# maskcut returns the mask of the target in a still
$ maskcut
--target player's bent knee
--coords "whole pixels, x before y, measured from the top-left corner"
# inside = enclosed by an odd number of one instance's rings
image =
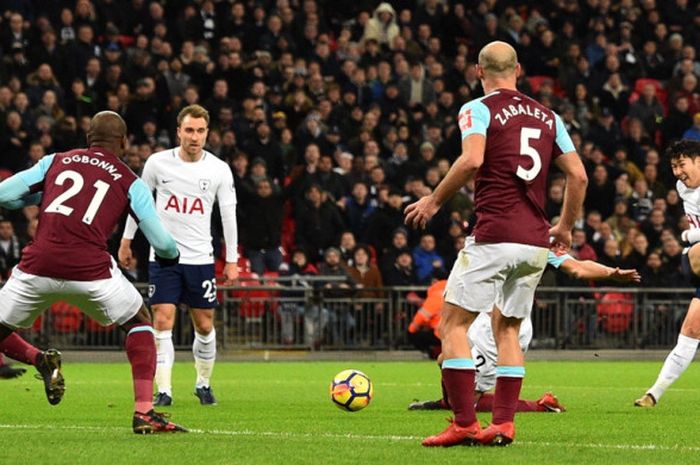
[[[680,333],[685,336],[696,339],[700,339],[700,321],[697,321],[697,318],[690,319],[686,318],[682,325]]]
[[[205,321],[207,320],[203,321],[195,322],[195,328],[197,332],[198,333],[204,336],[205,336],[211,333],[214,327],[213,321]]]

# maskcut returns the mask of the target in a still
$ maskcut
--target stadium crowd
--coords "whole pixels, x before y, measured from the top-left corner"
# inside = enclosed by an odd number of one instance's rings
[[[590,180],[583,214],[575,229],[572,255],[611,266],[640,269],[646,287],[685,285],[680,272],[680,232],[688,226],[664,150],[670,142],[683,138],[700,139],[700,62],[696,55],[700,40],[700,9],[694,0],[560,0],[548,2],[419,0],[328,2],[321,0],[161,0],[92,0],[62,1],[0,0],[0,178],[35,164],[43,155],[84,145],[86,129],[94,112],[107,109],[120,113],[129,125],[130,143],[125,162],[138,174],[149,154],[175,146],[176,115],[183,106],[199,102],[211,115],[208,150],[228,163],[234,175],[242,253],[253,272],[316,273],[329,269],[365,286],[425,284],[451,267],[472,222],[473,191],[465,187],[422,233],[403,228],[403,207],[436,187],[462,149],[457,117],[460,105],[483,94],[475,69],[476,53],[489,41],[502,40],[514,45],[524,70],[518,88],[561,115],[586,166]],[[6,277],[37,228],[36,207],[4,213],[0,225],[0,274]],[[563,178],[554,174],[549,185],[546,215],[555,222],[563,197]],[[127,271],[135,280],[146,281],[147,251],[142,239],[135,268]],[[114,252],[122,234],[114,232]],[[338,269],[337,256],[348,265]]]

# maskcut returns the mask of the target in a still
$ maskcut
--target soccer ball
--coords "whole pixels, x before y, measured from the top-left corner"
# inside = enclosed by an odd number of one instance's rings
[[[342,371],[336,375],[331,383],[330,388],[331,399],[336,406],[343,410],[352,412],[360,410],[366,407],[370,402],[373,396],[373,387],[369,378],[363,373],[357,370],[348,369]]]

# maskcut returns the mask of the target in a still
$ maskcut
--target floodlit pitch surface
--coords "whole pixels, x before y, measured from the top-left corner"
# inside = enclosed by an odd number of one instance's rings
[[[412,399],[434,399],[440,395],[438,370],[432,362],[396,363],[339,361],[321,362],[218,363],[215,369],[213,386],[219,406],[201,407],[193,394],[194,369],[190,363],[177,363],[174,369],[174,406],[161,409],[171,413],[173,420],[191,429],[189,434],[138,436],[131,432],[132,389],[128,364],[64,364],[67,391],[62,403],[54,408],[45,401],[42,383],[33,378],[33,369],[19,380],[0,380],[0,464],[203,464],[462,464],[619,464],[698,463],[700,440],[697,412],[700,401],[700,369],[694,364],[654,409],[633,408],[633,402],[655,378],[661,362],[533,362],[528,365],[522,397],[535,399],[548,389],[554,392],[569,410],[562,414],[527,413],[518,416],[516,442],[507,448],[459,447],[448,449],[427,449],[420,445],[421,439],[445,428],[447,412],[406,411]],[[375,396],[369,408],[355,413],[342,412],[329,399],[329,384],[334,374],[347,367],[364,371],[375,384]],[[491,414],[479,414],[483,424],[489,421]]]

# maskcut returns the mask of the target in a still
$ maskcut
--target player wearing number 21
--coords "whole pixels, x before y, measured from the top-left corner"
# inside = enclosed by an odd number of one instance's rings
[[[433,193],[406,207],[406,224],[422,228],[445,202],[475,175],[475,210],[477,217],[475,230],[456,260],[448,280],[439,328],[443,351],[442,377],[455,417],[447,429],[422,441],[424,446],[447,446],[476,443],[498,445],[511,443],[515,434],[514,415],[525,371],[522,351],[518,343],[519,325],[530,313],[537,284],[546,265],[549,246],[569,248],[573,223],[582,206],[587,180],[584,168],[558,115],[516,89],[516,80],[520,72],[515,49],[503,42],[491,42],[479,52],[477,71],[486,95],[463,105],[457,117],[462,136],[462,153]],[[476,418],[474,396],[475,367],[466,335],[477,314],[491,311],[491,324],[498,351],[495,396],[492,423],[483,431]],[[547,177],[551,161],[566,175],[566,192],[559,223],[551,229],[544,212]]]
[[[144,165],[142,179],[155,194],[158,214],[166,229],[173,235],[181,253],[180,263],[175,267],[163,268],[153,261],[152,250],[149,268],[149,297],[154,316],[157,350],[157,366],[155,379],[158,389],[154,405],[168,406],[172,403],[171,372],[174,360],[172,335],[175,319],[176,306],[181,303],[189,306],[195,332],[192,348],[197,376],[194,392],[202,405],[212,405],[216,403],[210,384],[216,353],[216,334],[214,324],[214,308],[218,306],[211,229],[211,220],[214,202],[218,200],[226,249],[225,284],[230,286],[237,277],[237,248],[236,199],[231,170],[224,162],[204,149],[208,133],[209,115],[206,109],[198,105],[190,105],[181,110],[177,118],[177,133],[180,143],[178,147],[152,154]],[[131,245],[137,226],[133,219],[128,218],[118,254],[121,265],[128,266],[132,258]]]
[[[31,168],[16,174],[0,184],[0,207],[16,208],[40,202],[39,225],[34,240],[24,250],[21,260],[0,292],[0,345],[5,346],[15,328],[30,327],[37,316],[55,301],[62,300],[75,305],[104,325],[115,323],[127,332],[125,347],[131,365],[135,397],[133,427],[134,433],[152,433],[186,431],[153,410],[152,396],[156,359],[156,350],[150,314],[145,306],[141,295],[122,274],[107,250],[107,241],[113,230],[129,210],[135,215],[146,237],[157,253],[155,257],[164,269],[177,264],[178,250],[174,239],[163,227],[157,216],[153,200],[147,187],[120,159],[126,145],[127,128],[123,120],[116,112],[105,111],[96,114],[91,120],[88,137],[89,148],[48,155]],[[55,351],[50,358],[50,370],[44,375],[46,392],[50,403],[57,404],[64,393],[59,354]],[[19,353],[20,339],[14,341],[14,353]],[[29,354],[32,348],[26,346],[25,354]]]

